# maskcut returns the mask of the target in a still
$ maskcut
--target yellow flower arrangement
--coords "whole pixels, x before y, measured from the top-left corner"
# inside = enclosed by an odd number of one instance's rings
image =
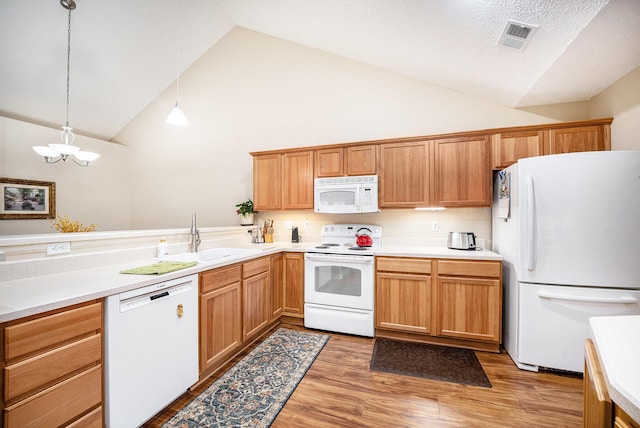
[[[76,220],[71,220],[67,215],[62,216],[64,217],[56,216],[56,219],[52,221],[52,227],[58,231],[63,233],[80,232],[92,232],[96,230],[97,226],[96,224],[84,225]]]

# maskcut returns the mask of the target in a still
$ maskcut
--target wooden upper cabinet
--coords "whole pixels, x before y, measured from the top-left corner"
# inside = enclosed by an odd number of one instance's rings
[[[377,175],[377,159],[378,145],[365,145],[363,146],[350,146],[345,149],[346,167],[346,175],[350,176],[369,175]]]
[[[255,209],[259,211],[278,210],[282,208],[282,154],[267,154],[265,155],[254,156],[253,161],[253,183],[254,205]]]
[[[430,201],[430,178],[429,173],[430,143],[426,140],[421,142],[380,144],[379,201],[379,207],[406,207],[427,206]]]
[[[344,150],[341,146],[337,148],[321,149],[316,150],[316,177],[335,177],[344,175]]]
[[[587,126],[549,130],[549,149],[548,154],[555,154],[575,152],[610,150],[609,125],[597,126]]]
[[[357,146],[339,147],[316,150],[316,177],[330,177],[349,176],[372,175],[377,174],[377,145],[365,145],[361,146]]]
[[[310,151],[290,152],[283,154],[283,178],[282,207],[285,209],[313,209],[314,199],[314,152]]]
[[[492,185],[491,178],[491,169],[489,160],[490,148],[489,136],[482,137],[471,137],[440,139],[435,141],[434,150],[434,171],[435,175],[434,204],[438,206],[447,206],[451,207],[462,206],[468,207],[473,206],[490,206]]]
[[[492,163],[493,169],[503,169],[515,163],[518,159],[544,155],[545,131],[523,131],[521,132],[516,132],[496,134],[492,135]]]

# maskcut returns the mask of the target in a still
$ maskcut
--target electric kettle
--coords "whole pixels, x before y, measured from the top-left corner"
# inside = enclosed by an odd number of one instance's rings
[[[475,237],[474,233],[470,232],[449,232],[447,243],[447,247],[450,249],[465,250],[476,250],[476,244]]]

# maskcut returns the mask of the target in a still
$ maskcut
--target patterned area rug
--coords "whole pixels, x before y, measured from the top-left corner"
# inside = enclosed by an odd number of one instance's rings
[[[162,426],[183,428],[192,427],[269,427],[329,339],[329,335],[319,334],[280,328],[259,345],[197,397],[188,404],[167,422]]]
[[[371,370],[395,374],[405,375],[455,383],[491,388],[492,386],[473,350],[428,344],[397,341],[388,339],[378,338],[375,343],[370,366]]]

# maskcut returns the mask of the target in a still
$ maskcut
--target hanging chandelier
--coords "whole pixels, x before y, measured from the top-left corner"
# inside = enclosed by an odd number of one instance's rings
[[[76,8],[76,3],[72,0],[59,0],[62,7],[68,10],[67,53],[66,88],[66,122],[62,129],[60,136],[61,143],[53,143],[46,146],[33,146],[34,151],[44,158],[44,161],[49,164],[59,162],[60,160],[65,161],[70,158],[78,165],[85,167],[89,166],[91,162],[97,159],[101,155],[91,152],[83,151],[77,146],[73,145],[75,137],[69,124],[69,117],[70,59],[71,37],[71,11]]]

